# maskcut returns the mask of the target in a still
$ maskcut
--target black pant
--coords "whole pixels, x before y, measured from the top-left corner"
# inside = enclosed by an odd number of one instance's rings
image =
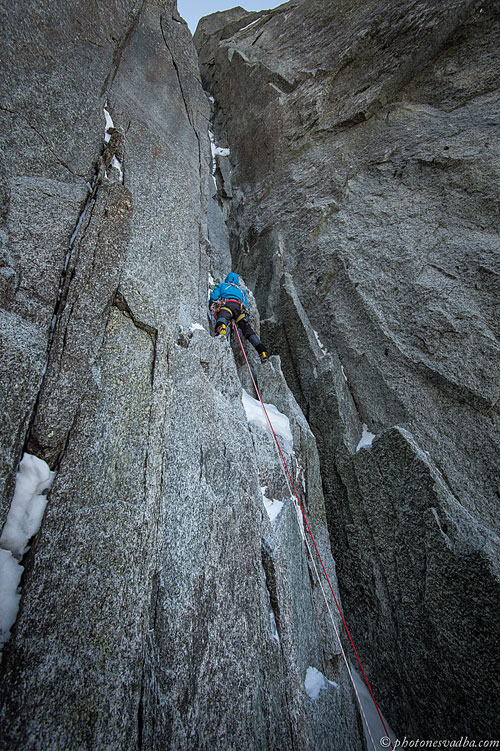
[[[217,315],[215,326],[215,330],[218,335],[221,325],[224,323],[229,327],[231,319],[236,320],[242,314],[241,303],[234,301],[227,301],[219,311]],[[248,320],[248,316],[243,317],[237,324],[243,335],[254,347],[259,354],[265,351],[263,344],[252,328]]]

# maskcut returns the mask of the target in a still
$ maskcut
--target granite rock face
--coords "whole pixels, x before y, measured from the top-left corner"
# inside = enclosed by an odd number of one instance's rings
[[[239,10],[202,19],[195,36],[204,84],[215,99],[214,132],[230,150],[233,186],[229,221],[233,262],[253,289],[260,312],[263,339],[281,356],[283,371],[317,439],[332,547],[347,615],[382,705],[399,737],[495,737],[498,713],[494,684],[499,662],[484,649],[498,629],[498,604],[499,320],[499,66],[500,6],[457,0],[446,2],[292,2],[271,11],[242,15]],[[370,449],[355,453],[364,428],[379,436]]]
[[[494,738],[498,713],[496,688],[499,578],[498,525],[498,154],[499,8],[469,0],[366,2],[293,0],[271,11],[248,13],[241,7],[203,19],[196,34],[201,71],[191,37],[172,0],[107,0],[101,3],[34,0],[1,6],[0,319],[2,394],[0,437],[1,524],[11,504],[16,468],[24,450],[41,457],[56,471],[42,525],[24,559],[20,611],[0,663],[0,720],[4,748],[62,751],[70,749],[361,749],[360,722],[335,632],[302,537],[302,525],[268,430],[246,413],[253,385],[236,344],[211,338],[206,306],[209,283],[234,268],[247,285],[256,327],[275,357],[263,368],[252,350],[249,363],[265,399],[290,420],[281,443],[333,587],[341,593],[351,631],[380,703],[399,736]],[[304,686],[309,667],[324,674],[323,689],[314,700]]]
[[[140,749],[329,749],[332,744],[354,751],[361,747],[359,719],[338,644],[312,576],[295,510],[267,431],[247,420],[242,401],[242,382],[249,391],[251,382],[228,343],[210,338],[207,305],[209,279],[230,270],[229,238],[225,221],[232,193],[229,159],[218,154],[216,169],[219,191],[214,188],[209,132],[210,103],[202,88],[193,41],[172,0],[113,1],[98,4],[32,1],[2,6],[2,136],[0,239],[2,411],[1,437],[2,523],[10,506],[17,463],[25,450],[44,459],[56,473],[42,525],[24,559],[20,611],[1,659],[0,715],[2,748],[44,751]],[[337,586],[329,544],[316,441],[282,374],[278,357],[262,373],[253,353],[249,356],[265,397],[289,416],[293,438],[286,453],[332,581]],[[304,682],[309,666],[325,675],[324,689],[316,700],[307,695]],[[270,521],[262,494],[284,504],[274,523]]]

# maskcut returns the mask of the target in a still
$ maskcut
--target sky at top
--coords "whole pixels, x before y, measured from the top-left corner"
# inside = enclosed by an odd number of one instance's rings
[[[198,22],[201,17],[220,11],[227,10],[239,6],[243,7],[246,11],[254,11],[274,8],[286,2],[286,0],[280,0],[278,3],[271,0],[243,0],[239,3],[238,0],[178,0],[177,4],[180,15],[185,19],[193,35]]]

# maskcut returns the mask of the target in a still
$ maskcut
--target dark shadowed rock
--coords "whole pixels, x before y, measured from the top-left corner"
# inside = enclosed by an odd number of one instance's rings
[[[372,652],[370,663],[375,685],[382,682],[380,677],[391,675],[391,722],[415,736],[421,732],[418,715],[427,711],[432,696],[434,723],[474,737],[492,735],[497,707],[494,685],[499,660],[484,640],[483,628],[487,625],[490,638],[494,641],[500,636],[495,616],[499,594],[499,545],[497,536],[468,513],[452,494],[429,456],[418,447],[409,433],[396,427],[378,436],[370,449],[360,449],[354,457],[339,462],[341,476],[347,489],[347,501],[339,510],[339,517],[332,527],[349,544],[342,559],[342,580],[346,582],[355,637],[364,653]],[[464,669],[467,665],[467,681],[461,679],[454,681],[453,700],[449,696],[450,676]],[[391,648],[372,651],[372,643],[392,644]],[[471,696],[484,696],[480,703],[471,702]],[[413,719],[408,718],[408,707],[413,710]]]

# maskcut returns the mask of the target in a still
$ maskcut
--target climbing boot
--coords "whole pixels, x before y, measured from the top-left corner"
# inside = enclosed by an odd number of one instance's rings
[[[261,363],[265,363],[269,361],[269,358],[266,352],[264,351],[260,353],[260,357]]]
[[[224,337],[226,336],[227,332],[227,327],[225,323],[222,323],[216,332],[217,336]]]

